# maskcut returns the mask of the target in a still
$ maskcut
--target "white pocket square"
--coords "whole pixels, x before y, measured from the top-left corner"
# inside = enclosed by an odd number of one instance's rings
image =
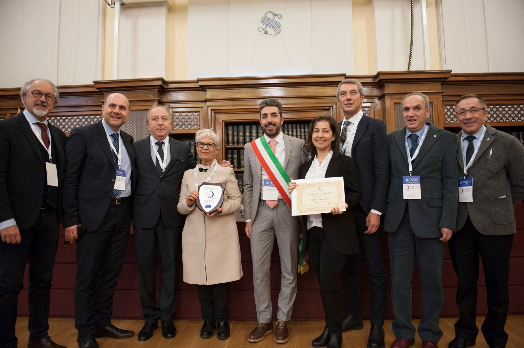
[[[506,195],[502,196],[498,198],[500,199],[506,198]]]

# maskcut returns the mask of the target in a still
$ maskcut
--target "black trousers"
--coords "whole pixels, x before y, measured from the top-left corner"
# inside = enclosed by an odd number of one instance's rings
[[[113,296],[122,268],[127,245],[130,226],[132,204],[129,200],[121,204],[110,204],[100,225],[95,231],[84,233],[77,241],[77,272],[75,282],[75,323],[79,336],[95,333],[98,328],[102,328],[110,325],[113,306]]]
[[[370,319],[371,325],[378,326],[383,326],[384,322],[387,292],[387,275],[382,254],[381,239],[381,235],[380,231],[370,234],[363,233],[367,230],[366,223],[366,219],[367,215],[359,205],[354,211],[355,225],[363,253],[367,269],[367,273],[370,281]],[[346,309],[347,315],[362,315],[362,309],[361,284],[359,261],[359,254],[348,255],[347,261],[344,266],[344,272]]]
[[[309,260],[319,282],[321,297],[325,314],[326,326],[330,334],[340,334],[342,331],[342,298],[340,288],[340,280],[343,268],[348,255],[340,254],[331,246],[327,240],[323,229],[318,227],[313,227],[307,231],[307,238],[306,249]]]
[[[488,312],[481,328],[485,338],[489,346],[496,346],[505,347],[508,337],[504,329],[508,314],[509,300],[508,284],[509,280],[509,264],[514,235],[494,235],[488,236],[480,234],[468,218],[463,229],[454,234],[449,243],[450,254],[453,265],[458,277],[458,285],[456,297],[456,301],[460,311],[460,316],[455,325],[455,336],[473,340],[477,337],[479,331],[476,325],[476,310],[478,290],[477,285],[479,274],[479,254],[481,258],[485,277],[487,297]]]
[[[18,340],[15,334],[15,328],[17,316],[18,295],[24,286],[23,282],[25,267],[29,262],[29,289],[28,293],[29,313],[29,320],[28,327],[30,334],[30,339],[40,339],[48,336],[48,322],[51,284],[58,242],[58,224],[56,212],[51,208],[42,209],[33,227],[26,230],[20,230],[21,238],[21,244],[10,244],[0,241],[0,347],[4,348],[17,347]]]
[[[219,283],[221,284],[205,285],[198,285],[198,295],[201,306],[201,313],[204,321],[215,321],[220,322],[229,320],[229,305],[230,283]]]
[[[176,292],[178,280],[178,263],[181,253],[181,239],[182,227],[172,228],[166,227],[162,221],[161,215],[158,221],[154,228],[135,228],[135,239],[138,273],[140,296],[142,310],[142,314],[146,322],[151,323],[156,323],[159,319],[163,321],[169,321],[173,320],[176,306]],[[156,299],[156,286],[157,246],[160,252],[161,260],[161,267],[163,280],[158,307]]]

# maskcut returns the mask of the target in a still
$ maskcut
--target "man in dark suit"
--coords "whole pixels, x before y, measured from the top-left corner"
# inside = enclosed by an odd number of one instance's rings
[[[337,89],[338,102],[343,111],[344,121],[338,125],[341,132],[341,153],[353,158],[358,171],[360,180],[360,189],[362,196],[359,203],[353,212],[357,234],[361,243],[370,280],[370,306],[371,326],[367,346],[371,348],[381,348],[385,346],[383,325],[385,313],[387,290],[387,273],[385,269],[382,253],[380,232],[376,233],[380,224],[380,217],[385,210],[386,197],[389,185],[389,156],[386,127],[382,121],[365,116],[362,111],[362,103],[364,99],[363,88],[360,82],[354,79],[346,79],[341,82]],[[362,316],[362,302],[358,254],[349,254],[344,267],[346,306],[347,315],[341,324],[344,331],[363,329]]]
[[[170,114],[164,107],[156,105],[149,110],[146,123],[151,135],[133,144],[137,173],[132,177],[136,184],[133,207],[133,224],[134,228],[141,304],[145,323],[138,335],[138,341],[146,341],[152,337],[160,318],[162,325],[162,335],[166,338],[175,338],[176,329],[173,323],[176,302],[177,269],[181,248],[181,236],[185,218],[176,210],[183,175],[186,170],[194,167],[195,163],[188,144],[168,137],[172,126]],[[155,286],[156,251],[157,245],[161,254],[163,282],[159,305],[156,305]]]
[[[0,121],[0,328],[0,346],[5,348],[16,347],[18,340],[15,334],[18,296],[23,287],[23,280],[26,264],[29,263],[29,348],[46,347],[63,348],[48,337],[48,323],[51,282],[59,235],[58,228],[63,216],[61,199],[65,170],[65,153],[66,135],[59,129],[50,124],[46,117],[58,101],[59,91],[50,80],[36,79],[27,82],[23,87],[20,93],[25,110],[15,117]]]
[[[67,163],[63,199],[65,212],[64,223],[66,240],[71,241],[77,240],[77,271],[75,283],[75,325],[78,331],[78,343],[80,348],[89,348],[98,347],[95,337],[126,338],[133,336],[134,332],[120,329],[111,324],[113,296],[122,268],[128,239],[132,211],[131,192],[131,177],[134,164],[133,138],[120,129],[129,117],[129,101],[123,94],[115,93],[108,96],[102,108],[102,120],[92,125],[77,128],[72,131],[66,149]],[[85,232],[79,237],[77,232],[81,224]]]
[[[517,139],[503,132],[497,131],[485,123],[488,113],[485,101],[478,95],[466,95],[459,98],[455,105],[457,120],[462,130],[458,136],[458,152],[459,202],[457,222],[457,232],[449,244],[451,259],[458,277],[458,285],[456,299],[461,315],[455,325],[455,338],[449,343],[449,348],[463,348],[475,345],[479,329],[476,325],[477,285],[479,274],[479,254],[482,261],[487,294],[488,312],[481,329],[490,348],[501,348],[506,346],[508,336],[504,329],[508,313],[509,301],[509,292],[508,288],[510,255],[512,247],[513,237],[516,232],[516,225],[513,207],[524,198],[524,149]]]
[[[415,328],[412,323],[412,293],[411,282],[416,258],[418,262],[422,283],[423,316],[418,326],[418,333],[422,340],[422,348],[435,348],[443,334],[439,326],[439,314],[443,304],[442,267],[445,244],[451,237],[456,225],[458,198],[458,190],[456,174],[457,166],[456,158],[457,144],[455,135],[449,132],[425,123],[431,112],[428,97],[421,93],[415,92],[405,96],[402,101],[403,119],[406,127],[388,134],[391,178],[384,224],[384,229],[389,233],[389,249],[392,281],[391,294],[395,319],[392,324],[396,339],[390,348],[405,348],[414,344]]]

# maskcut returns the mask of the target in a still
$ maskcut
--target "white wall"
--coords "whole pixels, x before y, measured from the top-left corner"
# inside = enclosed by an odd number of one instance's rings
[[[164,77],[166,72],[166,41],[167,9],[166,5],[160,5],[156,6],[128,7],[121,7],[119,33],[119,49],[118,72],[118,79],[144,78],[153,77]]]
[[[0,0],[0,46],[2,50],[0,57],[0,88],[20,87],[29,79],[37,77],[47,78],[59,85],[70,84],[87,84],[100,78],[101,64],[100,39],[101,41],[100,23],[102,12],[103,0]]]
[[[441,0],[442,54],[442,61],[443,69],[450,69],[457,73],[508,72],[524,72],[524,22],[522,18],[524,11],[524,0]]]

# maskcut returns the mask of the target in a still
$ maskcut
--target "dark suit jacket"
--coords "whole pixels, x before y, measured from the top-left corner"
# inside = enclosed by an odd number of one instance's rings
[[[359,122],[352,146],[351,156],[357,168],[359,175],[361,197],[360,201],[360,205],[365,213],[368,214],[372,208],[384,214],[385,210],[386,198],[389,186],[389,154],[386,127],[384,122],[364,115]],[[339,131],[341,126],[339,122]]]
[[[468,177],[473,178],[473,203],[459,203],[457,221],[457,230],[461,230],[466,222],[468,215],[476,229],[483,235],[507,235],[516,233],[516,225],[513,206],[521,201],[524,197],[524,148],[516,138],[505,133],[498,131],[486,124],[486,133],[472,165],[468,171]],[[463,179],[463,171],[464,165],[461,147],[462,139],[462,131],[458,136],[457,142],[458,146],[457,153],[459,167],[458,172],[458,177]]]
[[[392,233],[396,231],[405,213],[406,205],[408,205],[410,222],[413,231],[419,238],[439,238],[443,236],[440,231],[441,227],[456,231],[456,221],[458,201],[458,183],[456,175],[451,174],[457,172],[457,144],[456,135],[431,125],[417,157],[413,163],[413,176],[420,176],[421,188],[421,200],[403,200],[403,176],[409,176],[408,162],[405,144],[406,127],[388,134],[390,157],[390,172],[391,176],[384,227],[386,231]]]
[[[189,145],[183,142],[170,138],[169,141],[171,159],[162,176],[160,174],[155,165],[151,156],[150,136],[134,143],[133,147],[135,154],[135,166],[137,170],[133,175],[134,198],[133,209],[133,226],[140,228],[153,228],[157,222],[160,214],[165,226],[172,227],[183,225],[185,218],[177,212],[177,207],[183,175],[186,170],[195,167],[196,163],[190,151]]]
[[[67,165],[63,193],[63,200],[65,213],[64,220],[64,228],[79,224],[85,225],[88,232],[96,230],[104,217],[108,208],[114,185],[115,175],[115,168],[111,150],[102,122],[100,121],[94,124],[74,129],[71,133],[66,148]],[[120,131],[123,143],[130,158],[132,169],[132,176],[135,170],[134,165],[135,156],[132,146],[133,138],[127,133]]]
[[[0,221],[5,221],[14,218],[19,229],[27,229],[34,226],[42,205],[43,193],[47,179],[45,163],[46,159],[41,156],[43,147],[33,132],[24,114],[20,113],[19,115],[0,121]],[[49,128],[52,143],[51,147],[56,151],[56,157],[52,162],[57,164],[58,184],[58,200],[56,209],[59,223],[63,220],[61,194],[64,182],[65,168],[65,157],[64,152],[66,144],[66,138],[63,132],[49,123]]]
[[[358,253],[358,242],[354,220],[352,211],[358,203],[361,196],[359,191],[358,174],[354,163],[352,159],[340,153],[334,153],[327,168],[325,177],[344,177],[345,202],[349,205],[346,211],[339,215],[334,215],[330,213],[322,214],[322,225],[328,241],[331,246],[338,252],[342,254],[353,254]],[[304,179],[312,163],[312,159],[299,166],[299,179]],[[302,216],[302,230],[304,242],[304,247],[306,244],[307,216]]]

